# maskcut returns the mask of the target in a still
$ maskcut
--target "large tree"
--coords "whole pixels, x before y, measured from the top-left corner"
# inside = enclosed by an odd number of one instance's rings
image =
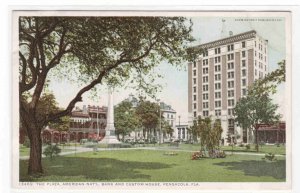
[[[254,84],[249,87],[247,96],[241,98],[237,103],[234,109],[235,119],[238,125],[244,129],[250,130],[255,132],[255,140],[257,152],[259,149],[258,142],[258,132],[259,124],[273,124],[279,121],[281,115],[277,113],[278,104],[274,104],[273,100],[271,99],[270,94],[274,94],[277,90],[277,86],[285,81],[285,60],[278,63],[278,68],[265,76],[265,77],[254,82]]]
[[[108,83],[114,86],[119,85],[130,79],[138,83],[138,85],[148,91],[154,91],[148,88],[146,80],[151,80],[143,78],[157,65],[163,60],[171,64],[180,65],[185,58],[187,45],[192,39],[190,34],[191,30],[191,22],[187,22],[185,18],[179,17],[19,17],[19,85],[20,107],[20,117],[22,121],[22,125],[26,128],[31,144],[28,171],[29,175],[43,173],[41,160],[42,146],[40,133],[42,128],[50,122],[70,114],[76,103],[82,100],[82,95],[95,87],[96,85]],[[81,83],[81,88],[69,102],[65,109],[55,112],[48,112],[42,119],[38,119],[39,115],[37,110],[46,81],[51,80],[50,75],[58,76],[67,79],[74,80]],[[22,100],[24,93],[29,93],[28,100]]]
[[[273,103],[272,99],[270,98],[268,94],[263,94],[259,95],[247,95],[247,96],[240,99],[237,103],[234,109],[235,119],[239,126],[246,129],[255,131],[255,138],[256,148],[258,152],[258,132],[259,124],[272,124],[278,122],[280,118],[280,114],[277,114],[278,105]]]
[[[115,107],[114,112],[116,132],[119,135],[121,135],[123,140],[124,140],[124,137],[129,134],[133,131],[135,131],[140,128],[141,128],[141,124],[140,123],[137,115],[134,108],[132,107],[132,103],[128,101],[123,101]]]
[[[160,112],[160,108],[158,104],[153,102],[142,100],[141,100],[138,105],[136,109],[136,113],[142,126],[147,134],[147,138],[148,140],[152,140],[152,137],[156,136],[157,132],[157,127],[158,129],[161,120],[160,117],[161,113]]]

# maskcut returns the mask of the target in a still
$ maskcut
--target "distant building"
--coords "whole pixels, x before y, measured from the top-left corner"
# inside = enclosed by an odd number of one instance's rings
[[[230,34],[229,37],[217,40],[197,46],[205,51],[195,61],[188,63],[188,101],[189,125],[192,125],[194,119],[198,116],[206,117],[210,116],[214,119],[221,119],[222,127],[224,131],[222,134],[222,141],[226,142],[226,135],[240,136],[237,142],[243,142],[247,143],[251,134],[245,130],[239,129],[234,121],[233,113],[233,109],[239,99],[247,94],[247,88],[256,80],[265,76],[268,72],[268,41],[259,36],[256,31],[252,30],[247,32],[235,35]]]
[[[75,140],[79,141],[84,138],[88,138],[99,139],[103,138],[105,134],[106,121],[107,107],[91,106],[89,104],[87,108],[84,104],[83,109],[78,108],[78,107],[73,111],[72,112],[70,119],[70,129],[69,127],[70,140]],[[97,138],[97,136],[99,132],[99,136]]]
[[[175,126],[174,137],[177,140],[183,141],[187,141],[191,140],[191,135],[188,129],[189,127],[189,125],[185,124],[181,125],[177,125]]]

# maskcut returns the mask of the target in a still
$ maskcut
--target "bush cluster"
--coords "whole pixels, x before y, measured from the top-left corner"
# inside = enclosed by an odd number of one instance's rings
[[[61,151],[61,150],[56,143],[55,145],[50,144],[48,145],[47,145],[43,152],[43,153],[46,157],[50,157],[51,160],[54,156],[58,156]]]

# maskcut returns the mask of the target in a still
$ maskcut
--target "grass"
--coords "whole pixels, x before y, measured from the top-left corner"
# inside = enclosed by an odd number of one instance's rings
[[[201,160],[191,160],[191,153],[187,152],[179,152],[174,156],[164,155],[167,151],[139,150],[115,150],[113,151],[100,151],[96,153],[91,152],[81,153],[76,155],[72,155],[56,157],[54,160],[47,159],[43,159],[43,163],[45,175],[39,178],[32,178],[26,175],[28,160],[20,160],[20,181],[71,181],[75,182],[92,181],[113,181],[155,182],[212,182],[282,182],[286,180],[285,170],[286,166],[284,157],[278,157],[276,162],[268,162],[261,160],[262,156],[242,155],[229,155],[225,158],[217,159],[206,158]]]
[[[276,145],[265,145],[259,146],[259,152],[258,152],[255,150],[255,146],[253,143],[250,147],[250,150],[246,150],[246,147],[242,147],[236,146],[233,147],[233,151],[231,146],[221,146],[221,149],[228,152],[229,154],[231,151],[236,152],[241,152],[258,153],[272,153],[276,154],[285,155],[286,153],[286,149],[284,145],[280,145],[278,148]],[[187,144],[181,143],[183,144],[179,144],[178,149],[176,146],[176,149],[187,150],[194,151],[198,151],[200,148],[200,144]],[[156,144],[155,147],[170,147],[169,144],[162,144],[160,145]],[[153,144],[149,144],[149,145],[146,144],[147,147],[153,147]],[[174,146],[173,148],[175,148]]]
[[[22,156],[29,156],[30,148],[26,147],[22,145],[20,145],[19,148],[19,155]],[[75,149],[66,148],[60,145],[58,146],[61,148],[61,152],[75,151],[73,150]]]

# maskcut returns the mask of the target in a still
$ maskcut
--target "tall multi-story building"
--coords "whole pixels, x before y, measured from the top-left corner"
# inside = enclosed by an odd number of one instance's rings
[[[210,115],[213,119],[217,118],[221,120],[223,131],[222,140],[226,145],[226,139],[228,134],[241,137],[237,141],[249,142],[250,133],[237,127],[233,118],[233,109],[236,103],[239,99],[247,94],[247,88],[256,80],[265,76],[268,71],[268,41],[259,36],[256,31],[252,30],[247,32],[235,35],[230,35],[229,37],[199,45],[198,47],[205,51],[196,60],[188,64],[188,101],[189,123],[191,125],[194,119],[198,116],[206,117]]]

